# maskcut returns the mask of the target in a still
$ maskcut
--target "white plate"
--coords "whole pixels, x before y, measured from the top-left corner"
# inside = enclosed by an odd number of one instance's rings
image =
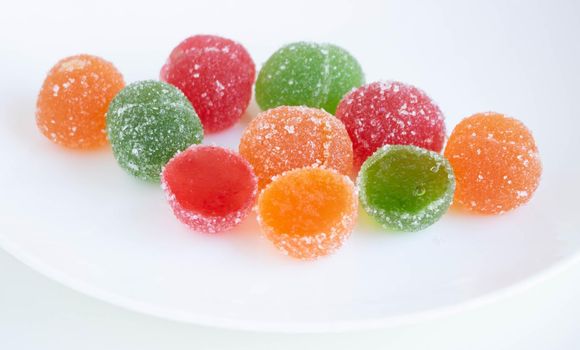
[[[207,325],[244,329],[287,331],[325,331],[385,326],[459,310],[524,287],[577,258],[580,245],[578,223],[580,124],[578,114],[580,43],[570,35],[580,32],[577,3],[570,2],[569,7],[528,4],[524,9],[500,3],[418,4],[335,3],[304,2],[276,12],[276,5],[223,3],[180,4],[179,10],[165,11],[144,5],[106,4],[94,9],[51,2],[28,4],[19,2],[0,15],[0,56],[2,73],[0,147],[2,154],[0,217],[0,245],[20,259],[46,275],[84,293],[138,311],[173,319]],[[361,60],[369,81],[387,77],[407,81],[425,89],[440,105],[446,115],[449,130],[463,117],[479,111],[495,110],[521,118],[535,133],[545,168],[542,183],[530,204],[501,217],[479,217],[450,213],[432,227],[419,233],[393,234],[383,233],[363,214],[350,241],[335,255],[315,262],[298,262],[280,255],[259,233],[253,216],[233,233],[213,236],[191,232],[174,219],[159,188],[135,180],[118,168],[109,150],[92,153],[69,152],[53,145],[39,134],[34,125],[35,96],[46,71],[61,57],[80,52],[96,53],[113,61],[130,81],[155,77],[169,50],[188,34],[208,32],[233,37],[246,45],[259,66],[280,44],[301,39],[335,42],[347,48]],[[241,130],[255,112],[255,107],[233,130],[206,138],[206,142],[235,147]]]

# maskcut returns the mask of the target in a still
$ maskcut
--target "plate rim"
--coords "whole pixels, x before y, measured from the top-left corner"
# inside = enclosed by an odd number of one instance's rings
[[[123,296],[108,292],[98,287],[91,286],[55,269],[11,243],[9,239],[0,234],[0,248],[6,252],[18,261],[41,275],[69,289],[98,301],[139,314],[158,318],[164,320],[225,330],[248,331],[266,333],[307,334],[338,333],[338,332],[386,329],[438,319],[475,309],[515,296],[558,275],[575,265],[580,264],[580,251],[575,252],[553,263],[518,281],[472,298],[459,302],[400,315],[373,318],[364,320],[352,320],[329,322],[289,322],[275,323],[259,321],[246,321],[201,315],[197,316],[190,313],[171,311],[148,304],[135,301]]]

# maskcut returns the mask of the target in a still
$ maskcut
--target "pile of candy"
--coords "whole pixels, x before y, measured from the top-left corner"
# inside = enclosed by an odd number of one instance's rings
[[[265,235],[281,252],[300,259],[312,259],[329,254],[340,248],[355,226],[360,201],[364,210],[388,231],[418,231],[435,223],[452,205],[480,214],[501,214],[528,202],[539,184],[542,168],[537,147],[529,130],[518,120],[496,113],[479,113],[464,119],[454,128],[441,155],[446,140],[444,114],[425,92],[413,86],[395,81],[364,84],[364,75],[356,59],[342,48],[333,45],[300,42],[284,46],[272,55],[262,67],[255,82],[255,98],[263,111],[250,122],[240,138],[239,153],[219,147],[199,145],[205,133],[221,132],[238,122],[249,105],[256,73],[254,62],[245,48],[232,40],[210,35],[198,35],[186,39],[171,52],[160,74],[161,81],[141,81],[125,86],[122,76],[111,63],[95,56],[81,55],[63,59],[50,70],[38,96],[36,119],[39,130],[53,142],[72,149],[94,149],[110,143],[119,165],[129,173],[147,181],[160,182],[175,216],[196,231],[211,233],[223,232],[237,226],[255,207],[258,222]]]

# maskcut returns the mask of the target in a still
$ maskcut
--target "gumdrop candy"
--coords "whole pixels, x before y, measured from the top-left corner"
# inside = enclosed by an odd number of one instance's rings
[[[230,230],[241,222],[251,211],[257,195],[257,179],[248,162],[235,152],[221,147],[194,145],[172,158],[163,169],[161,180],[165,194],[176,217],[182,222],[197,231],[208,233],[216,233]]]
[[[107,130],[114,156],[121,167],[131,174],[142,179],[155,182],[159,181],[162,168],[176,153],[185,149],[190,145],[201,143],[203,136],[203,129],[200,121],[195,111],[183,93],[173,86],[163,82],[149,80],[132,83],[123,89],[111,102],[107,116]]]
[[[42,134],[55,143],[71,149],[93,149],[101,147],[107,143],[105,127],[105,115],[112,99],[125,85],[122,75],[111,63],[99,57],[88,55],[78,55],[65,58],[58,62],[49,72],[45,79],[38,96],[36,114],[36,123]]]
[[[330,114],[322,110],[308,107],[288,106],[282,106],[261,113],[251,121],[243,133],[239,147],[240,154],[250,162],[259,180],[259,187],[262,188],[271,181],[272,177],[293,169],[316,165],[320,165],[334,169],[343,174],[351,173],[353,157],[352,145],[344,126],[340,121]]]
[[[444,117],[438,106],[419,88],[399,82],[394,81],[390,82],[376,82],[368,84],[352,91],[344,97],[337,108],[336,115],[345,125],[353,143],[355,164],[360,165],[379,148],[384,145],[413,145],[437,152],[441,151],[445,138],[445,128]]]
[[[322,44],[303,42],[297,42],[283,47],[274,53],[261,68],[256,83],[256,101],[262,110],[284,105],[302,105],[324,109],[333,115],[341,98],[353,88],[364,84],[364,74],[357,60],[345,50],[332,44]]]
[[[179,44],[171,53],[161,71],[160,79],[176,86],[187,96],[200,118],[206,133],[216,132],[229,128],[239,120],[247,108],[250,102],[255,75],[255,65],[250,55],[242,45],[229,39],[210,35],[197,35],[188,38]]]
[[[441,154],[414,146],[396,145],[386,145],[379,149],[363,163],[357,181],[360,201],[365,211],[386,229],[394,231],[417,231],[425,228],[436,222],[448,209],[451,204],[455,188],[455,180],[453,171],[448,161]]]
[[[453,167],[457,180],[457,188],[454,201],[455,205],[476,213],[487,214],[499,214],[513,209],[529,201],[539,184],[542,171],[542,166],[537,146],[531,133],[521,121],[496,113],[491,112],[476,114],[464,119],[454,128],[446,146],[445,154]]]
[[[260,194],[257,207],[258,221],[266,237],[283,253],[298,259],[313,259],[330,254],[340,248],[349,236],[355,224],[358,210],[358,201],[355,186],[347,176],[340,174],[335,171],[318,167],[312,167],[292,170],[275,178]]]

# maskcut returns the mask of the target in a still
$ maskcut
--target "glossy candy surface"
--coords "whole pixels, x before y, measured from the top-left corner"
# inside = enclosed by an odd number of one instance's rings
[[[455,185],[453,171],[448,161],[440,154],[413,146],[407,146],[395,145],[382,147],[366,160],[360,171],[357,183],[361,202],[366,212],[387,229],[397,231],[415,231],[423,229],[435,223],[447,210],[452,202]]]
[[[208,233],[215,233],[228,230],[239,224],[250,212],[257,196],[257,180],[248,162],[236,153],[222,147],[195,145],[178,154],[169,161],[162,172],[162,186],[174,213],[179,220],[195,230]]]

